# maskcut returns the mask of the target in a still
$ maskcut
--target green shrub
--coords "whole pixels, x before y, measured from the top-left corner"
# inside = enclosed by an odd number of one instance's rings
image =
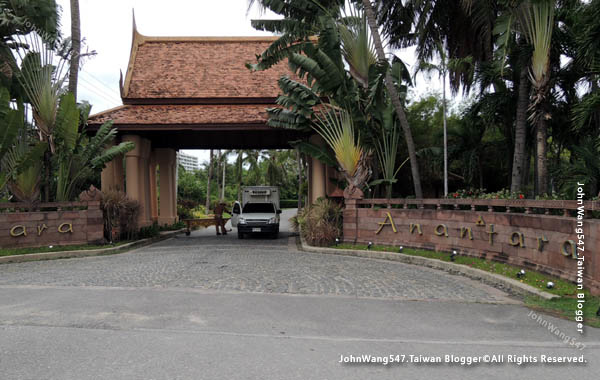
[[[160,235],[160,230],[159,226],[157,222],[155,222],[150,226],[140,228],[140,229],[138,233],[138,238],[141,239],[152,238]]]
[[[178,221],[178,222],[168,225],[166,224],[159,227],[159,230],[162,231],[174,231],[179,230],[186,227],[186,223],[185,223],[182,221]]]
[[[138,218],[140,210],[139,202],[128,198],[125,193],[118,191],[108,191],[103,193],[101,204],[101,208],[103,212],[104,226],[104,234],[107,241],[120,240],[120,239],[131,240],[135,239],[138,231]],[[113,236],[113,230],[117,227],[119,232],[117,236]]]
[[[310,205],[299,211],[298,215],[291,220],[292,226],[297,232],[299,231],[308,244],[315,246],[329,246],[334,243],[336,238],[342,235],[342,207],[334,201],[320,197],[314,204]]]
[[[185,206],[179,203],[177,205],[177,214],[180,220],[189,219],[190,219],[194,218],[193,213],[193,209],[185,207]]]
[[[283,199],[285,200],[280,200],[280,207],[281,209],[296,208],[298,207],[298,200],[296,199]]]

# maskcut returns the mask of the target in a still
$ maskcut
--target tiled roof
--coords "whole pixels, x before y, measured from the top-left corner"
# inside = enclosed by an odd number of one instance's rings
[[[89,122],[92,127],[113,119],[115,126],[123,125],[127,126],[138,125],[143,127],[152,125],[157,126],[163,125],[167,126],[180,125],[221,125],[232,124],[237,125],[244,124],[253,125],[260,124],[265,125],[267,120],[266,108],[271,107],[265,104],[253,105],[190,105],[125,105],[94,115]]]
[[[282,63],[266,71],[254,72],[245,67],[246,62],[256,62],[256,55],[262,53],[277,37],[146,37],[134,31],[134,37],[129,65],[123,88],[122,98],[127,105],[129,99],[133,100],[146,99],[198,99],[231,98],[275,98],[280,93],[276,81],[283,75],[291,73],[286,64]]]

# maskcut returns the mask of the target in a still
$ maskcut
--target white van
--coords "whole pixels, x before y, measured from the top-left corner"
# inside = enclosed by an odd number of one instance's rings
[[[232,226],[237,228],[238,232],[238,238],[243,239],[246,234],[256,234],[254,233],[269,234],[272,238],[277,238],[279,233],[280,217],[281,212],[280,207],[280,199],[278,187],[270,186],[250,186],[242,188],[242,202],[236,201],[232,209],[232,214],[231,222]]]

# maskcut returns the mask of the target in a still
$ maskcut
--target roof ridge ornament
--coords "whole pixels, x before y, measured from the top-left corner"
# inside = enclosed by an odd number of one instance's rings
[[[120,71],[119,86],[121,98],[123,98],[124,92],[124,79],[122,69],[118,70]]]

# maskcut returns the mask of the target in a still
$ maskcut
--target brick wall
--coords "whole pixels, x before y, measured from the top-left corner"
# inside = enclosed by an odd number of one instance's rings
[[[41,204],[36,207],[41,210],[51,209],[53,211],[37,211],[27,212],[19,208],[20,204],[0,204],[0,248],[34,247],[38,246],[59,245],[97,244],[103,242],[103,218],[99,201],[94,202],[52,203]]]
[[[366,243],[370,241],[376,244],[422,248],[448,252],[456,249],[462,254],[485,258],[508,263],[575,281],[577,274],[577,260],[571,256],[571,247],[567,241],[578,242],[575,230],[577,221],[575,217],[465,210],[447,210],[420,208],[413,209],[385,208],[361,208],[361,200],[346,200],[346,207],[344,211],[344,241]],[[600,219],[584,219],[585,249],[585,257],[584,286],[596,294],[600,294],[600,260],[597,250],[600,245]],[[494,237],[490,244],[490,236]]]

